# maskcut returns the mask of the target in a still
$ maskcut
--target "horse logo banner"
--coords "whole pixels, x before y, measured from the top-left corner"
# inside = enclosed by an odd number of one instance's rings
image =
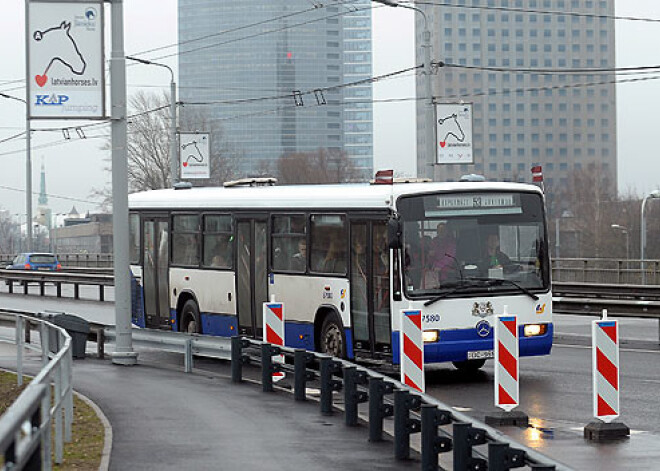
[[[59,2],[32,0],[27,5],[26,49],[27,53],[27,81],[30,118],[67,119],[92,119],[105,117],[104,94],[103,2],[99,1],[77,1]]]
[[[436,115],[436,151],[438,164],[469,164],[473,163],[472,137],[472,104],[442,104],[438,103],[435,107]]]

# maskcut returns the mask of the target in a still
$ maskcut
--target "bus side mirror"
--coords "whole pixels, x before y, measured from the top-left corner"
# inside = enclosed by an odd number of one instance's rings
[[[388,221],[387,225],[388,237],[388,245],[390,249],[398,249],[402,247],[402,230],[401,223],[399,219],[392,216]]]

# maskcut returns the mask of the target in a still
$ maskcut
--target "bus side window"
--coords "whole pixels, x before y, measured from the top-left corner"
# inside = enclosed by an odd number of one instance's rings
[[[232,219],[230,215],[206,215],[204,219],[203,252],[203,265],[208,267],[219,268],[231,268],[233,257],[233,230]]]
[[[298,272],[296,273],[305,272],[307,263],[306,248],[306,227],[304,215],[280,215],[272,217],[272,222],[271,261],[273,270]]]
[[[172,255],[172,263],[175,264],[189,266],[197,266],[199,263],[199,224],[200,216],[196,215],[173,215]]]
[[[347,266],[347,229],[345,217],[340,215],[312,215],[311,220],[311,269],[317,272],[339,274],[345,274]]]

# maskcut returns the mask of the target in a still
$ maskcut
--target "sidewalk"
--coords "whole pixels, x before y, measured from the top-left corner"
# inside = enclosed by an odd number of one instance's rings
[[[208,367],[189,374],[182,373],[181,356],[150,351],[140,353],[138,366],[129,367],[113,365],[110,361],[91,358],[74,361],[74,389],[94,401],[104,413],[112,425],[113,441],[110,462],[110,470],[138,469],[143,470],[239,470],[244,471],[269,469],[314,470],[386,470],[419,469],[419,462],[398,462],[393,459],[393,442],[369,443],[367,427],[346,428],[341,413],[328,417],[320,415],[317,401],[295,402],[292,395],[285,392],[263,393],[260,386],[247,381],[241,384],[231,383],[228,362],[209,362]],[[0,368],[15,369],[15,347],[0,343]],[[26,362],[26,372],[38,369],[38,358],[31,353]]]

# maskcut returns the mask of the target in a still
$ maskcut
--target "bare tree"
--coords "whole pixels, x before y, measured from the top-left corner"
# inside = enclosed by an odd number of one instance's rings
[[[325,149],[319,149],[315,152],[295,153],[284,155],[277,161],[277,169],[278,183],[285,184],[307,184],[330,183],[339,183],[364,180],[362,174],[348,157],[345,152]]]
[[[129,121],[128,130],[128,174],[129,192],[168,188],[170,180],[170,118],[169,95],[139,92],[128,100],[132,116]],[[227,145],[222,128],[218,124],[214,124],[208,112],[202,109],[190,110],[184,109],[179,118],[179,128],[185,132],[201,131],[210,133],[211,147],[210,163],[211,169],[211,178],[193,181],[195,186],[217,185],[233,177],[235,170],[234,162],[236,154]],[[102,206],[107,209],[111,206],[111,193],[109,188],[93,189],[92,195],[103,200]],[[104,151],[112,147],[109,139],[103,146]],[[105,170],[111,171],[109,164]]]

